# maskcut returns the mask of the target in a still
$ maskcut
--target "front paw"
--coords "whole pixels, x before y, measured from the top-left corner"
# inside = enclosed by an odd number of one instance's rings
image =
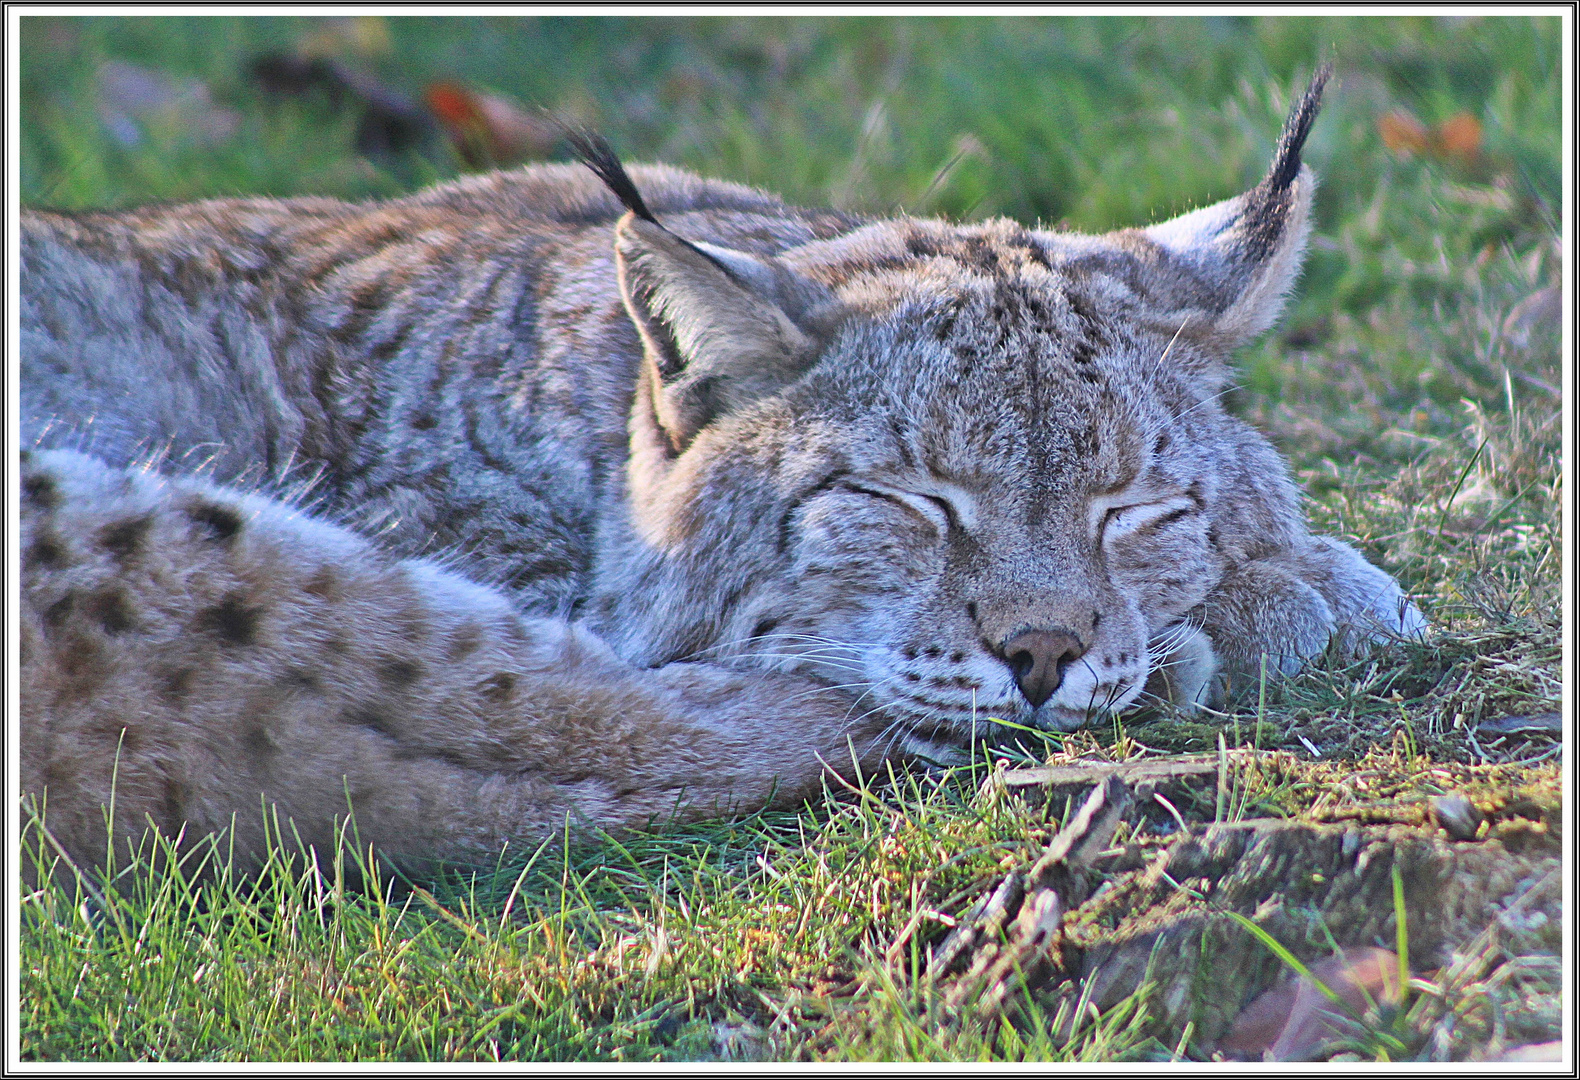
[[[1353,658],[1375,643],[1423,635],[1426,621],[1389,575],[1366,562],[1353,548],[1325,537],[1314,537],[1306,547],[1233,567],[1197,612],[1212,641],[1224,676],[1240,686],[1268,675],[1291,675],[1332,644],[1341,660]]]
[[[1334,614],[1340,655],[1355,656],[1373,644],[1404,639],[1420,640],[1428,627],[1425,618],[1390,575],[1367,562],[1356,550],[1342,542],[1318,535],[1296,559],[1302,576],[1323,595]]]
[[[1305,580],[1294,560],[1284,557],[1256,560],[1232,569],[1201,607],[1202,622],[1219,657],[1226,680],[1236,684],[1269,676],[1296,674],[1307,660],[1325,650],[1338,625],[1332,609],[1322,593]]]
[[[1394,579],[1368,562],[1351,546],[1328,537],[1311,537],[1311,546],[1300,558],[1300,566],[1307,577],[1327,598],[1345,638],[1342,644],[1346,652],[1356,652],[1369,644],[1406,638],[1420,639],[1427,633],[1427,621]]]

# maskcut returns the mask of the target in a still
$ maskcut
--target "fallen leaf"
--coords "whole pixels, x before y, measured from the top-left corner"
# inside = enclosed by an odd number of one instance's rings
[[[371,157],[396,156],[421,145],[429,135],[433,123],[426,110],[402,92],[387,85],[366,70],[329,57],[285,54],[264,54],[253,59],[247,67],[248,76],[262,89],[271,94],[298,96],[320,91],[326,94],[333,109],[354,108],[360,113],[354,141],[358,152]]]
[[[1264,993],[1242,1011],[1228,1035],[1217,1044],[1220,1051],[1244,1060],[1285,1061],[1317,1060],[1331,1043],[1354,1036],[1360,1029],[1352,1017],[1361,1017],[1372,1003],[1398,1004],[1401,999],[1397,954],[1381,947],[1351,947],[1309,966],[1311,976],[1334,992],[1344,1004],[1344,1010],[1331,1001],[1312,980],[1302,976],[1289,979],[1282,985]]]
[[[1456,795],[1432,797],[1429,804],[1433,818],[1447,833],[1451,839],[1458,841],[1469,841],[1475,838],[1479,827],[1484,819],[1480,811],[1466,798]]]
[[[1482,126],[1474,116],[1467,112],[1459,112],[1432,131],[1434,150],[1445,156],[1457,157],[1468,163],[1474,161],[1480,154],[1482,135]]]
[[[1405,156],[1426,149],[1429,144],[1429,133],[1425,126],[1408,112],[1396,110],[1385,114],[1377,119],[1378,132],[1385,146],[1391,151]]]
[[[281,95],[301,95],[316,89],[323,89],[338,100],[338,96],[344,92],[335,64],[325,58],[309,58],[283,53],[270,53],[253,57],[246,69],[247,77],[266,93]]]
[[[1557,285],[1539,291],[1524,299],[1511,310],[1503,325],[1503,333],[1512,336],[1521,332],[1528,333],[1531,327],[1543,321],[1555,321],[1561,317],[1561,290]],[[1477,724],[1478,734],[1544,733],[1557,736],[1562,734],[1562,719],[1557,711],[1537,714],[1510,716],[1484,720]]]
[[[429,85],[424,95],[426,103],[449,135],[463,161],[471,168],[482,168],[515,163],[532,158],[546,157],[559,139],[559,129],[551,120],[527,111],[508,99],[450,82],[438,82]]]
[[[1469,112],[1461,111],[1439,125],[1429,127],[1405,110],[1393,110],[1379,117],[1376,124],[1380,138],[1389,150],[1403,157],[1426,152],[1436,157],[1457,159],[1461,164],[1472,165],[1480,160],[1483,130],[1480,122]]]

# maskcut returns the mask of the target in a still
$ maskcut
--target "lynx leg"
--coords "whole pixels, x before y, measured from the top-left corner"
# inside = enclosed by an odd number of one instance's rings
[[[1268,676],[1296,673],[1308,658],[1324,650],[1335,627],[1333,611],[1321,594],[1301,577],[1297,566],[1284,556],[1252,561],[1231,570],[1200,608],[1201,619],[1222,666],[1223,690],[1230,693],[1261,678],[1264,662]]]
[[[117,851],[151,825],[194,837],[235,824],[235,850],[245,859],[262,851],[266,802],[309,843],[327,845],[350,804],[361,840],[401,864],[496,855],[507,840],[534,844],[566,826],[616,828],[793,802],[819,791],[826,765],[870,764],[877,732],[845,723],[849,700],[808,680],[689,663],[643,672],[624,663],[597,637],[572,624],[519,617],[503,598],[424,561],[389,559],[357,536],[256,496],[107,466],[76,453],[27,454],[23,462],[21,669],[23,791],[47,800],[47,825],[73,858],[93,866],[103,863],[113,774]]]

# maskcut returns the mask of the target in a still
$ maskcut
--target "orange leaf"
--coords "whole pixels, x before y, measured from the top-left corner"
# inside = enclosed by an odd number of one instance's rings
[[[512,164],[529,158],[547,156],[559,136],[558,128],[550,121],[528,112],[507,99],[449,82],[438,82],[428,85],[424,96],[429,107],[444,125],[463,160],[474,168]]]
[[[1444,155],[1457,157],[1467,161],[1473,160],[1479,155],[1482,136],[1482,126],[1470,112],[1460,112],[1438,126],[1434,134],[1435,148]]]
[[[425,100],[434,113],[448,125],[461,126],[478,123],[481,118],[476,104],[470,92],[457,84],[445,82],[429,84],[425,92]]]
[[[1378,132],[1387,149],[1404,156],[1425,149],[1429,142],[1429,132],[1411,113],[1396,109],[1377,119]]]

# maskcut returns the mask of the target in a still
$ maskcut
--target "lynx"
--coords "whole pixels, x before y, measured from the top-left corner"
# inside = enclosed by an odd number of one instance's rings
[[[235,830],[236,850],[255,854],[264,841],[264,805],[315,844],[352,810],[361,838],[398,862],[480,857],[569,827],[614,829],[804,800],[834,771],[870,768],[889,754],[941,760],[1000,720],[1059,731],[1159,698],[1185,709],[1220,697],[1238,681],[1424,626],[1394,581],[1342,543],[1308,533],[1284,464],[1267,440],[1220,405],[1231,350],[1270,327],[1300,268],[1315,180],[1299,158],[1327,73],[1320,72],[1290,114],[1267,176],[1248,193],[1162,223],[1099,235],[798,209],[764,193],[659,166],[623,168],[602,142],[580,138],[583,162],[472,177],[387,203],[237,199],[109,213],[24,213],[22,242],[22,777],[62,850],[89,862],[102,858],[113,785],[115,837]]]

